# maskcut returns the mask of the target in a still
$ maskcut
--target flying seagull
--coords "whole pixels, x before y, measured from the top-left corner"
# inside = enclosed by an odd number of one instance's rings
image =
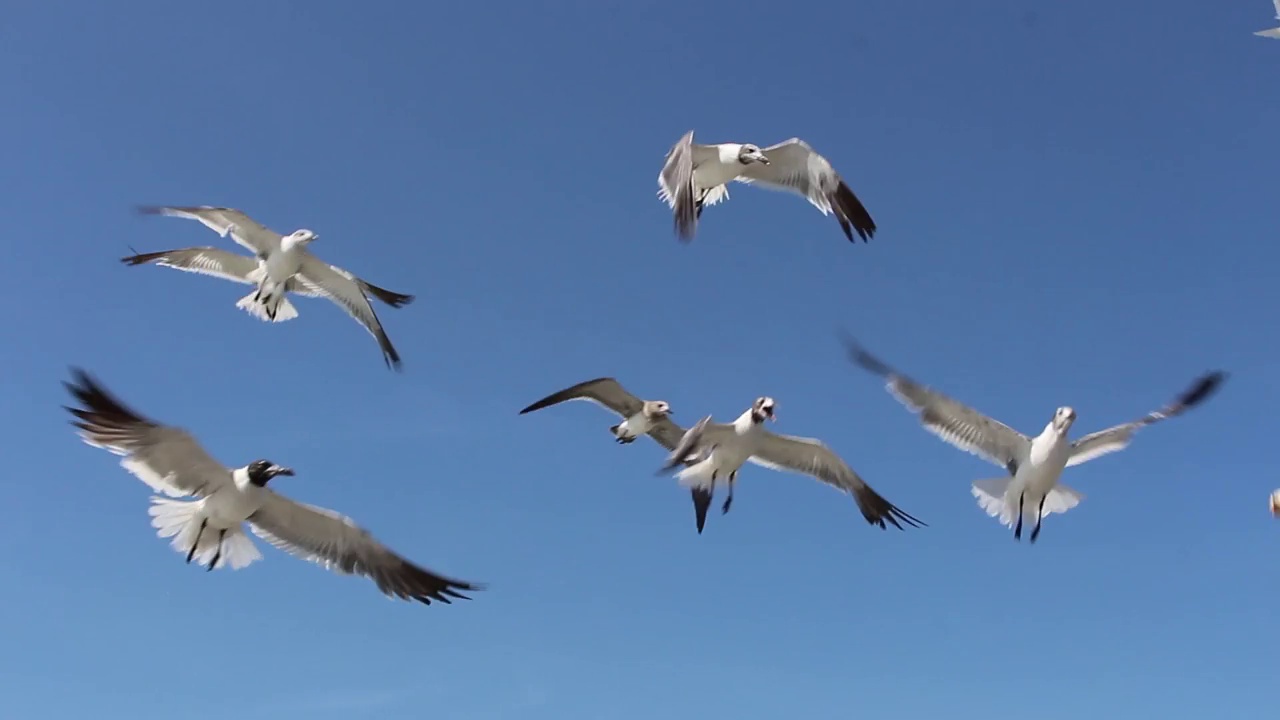
[[[525,414],[572,400],[586,400],[611,411],[623,418],[621,422],[608,428],[618,444],[630,444],[642,435],[648,434],[669,450],[673,449],[684,432],[668,418],[672,410],[667,402],[659,400],[642,400],[629,392],[615,378],[603,377],[582,382],[554,393],[525,407],[518,414]]]
[[[1280,27],[1254,32],[1254,35],[1272,38],[1280,38]],[[1276,14],[1276,19],[1280,21],[1280,0],[1273,0]]]
[[[1276,489],[1270,496],[1270,510],[1274,517],[1280,518],[1280,489]]]
[[[153,496],[149,513],[160,538],[173,538],[171,547],[211,569],[230,566],[235,571],[263,557],[243,529],[246,521],[255,535],[280,549],[342,574],[357,574],[370,578],[386,596],[430,604],[433,600],[450,604],[451,598],[470,599],[458,591],[482,591],[482,586],[445,577],[417,566],[388,549],[350,519],[331,510],[294,501],[266,487],[274,477],[295,475],[293,470],[262,458],[232,470],[211,457],[188,431],[147,419],[117,400],[83,370],[72,369],[75,383],[63,383],[81,406],[64,408],[78,419],[72,423],[85,443],[124,456],[121,465],[152,489],[169,497]],[[196,500],[169,499],[195,495]]]
[[[1029,538],[1034,543],[1038,537],[1044,515],[1062,513],[1076,506],[1085,496],[1058,481],[1065,468],[1126,448],[1136,430],[1175,416],[1203,402],[1216,391],[1227,375],[1217,371],[1205,374],[1173,402],[1134,421],[1125,423],[1069,441],[1066,435],[1077,417],[1073,407],[1058,407],[1048,425],[1033,439],[901,374],[867,352],[851,337],[844,338],[850,358],[863,368],[887,380],[887,390],[912,411],[917,412],[924,427],[952,445],[1004,468],[1009,476],[973,481],[971,491],[982,509],[1008,527],[1014,527],[1014,537],[1020,541],[1024,520],[1035,522]]]
[[[766,420],[775,421],[775,404],[773,397],[758,397],[749,408],[730,424],[713,423],[708,415],[680,438],[659,473],[667,472],[682,464],[686,466],[676,473],[677,481],[691,489],[700,534],[716,483],[722,479],[727,483],[727,496],[722,508],[722,515],[730,510],[737,471],[748,461],[770,469],[807,474],[853,496],[867,522],[885,529],[887,522],[902,530],[900,521],[919,528],[924,523],[897,508],[877,493],[835,453],[817,439],[775,434],[762,427]]]
[[[692,242],[703,207],[728,199],[727,182],[758,183],[768,189],[790,192],[803,196],[825,216],[833,212],[849,242],[854,242],[853,231],[865,242],[875,235],[876,225],[866,209],[829,162],[801,139],[795,138],[762,149],[753,144],[726,143],[706,145],[693,143],[694,131],[690,130],[669,150],[658,178],[658,197],[673,208],[676,236],[683,242]]]
[[[155,264],[256,286],[255,290],[237,302],[236,306],[266,322],[282,322],[297,317],[298,313],[287,297],[288,293],[313,297],[325,297],[340,306],[376,338],[388,366],[400,369],[401,359],[385,332],[369,300],[370,295],[396,309],[413,301],[413,296],[392,292],[369,283],[338,267],[324,263],[306,249],[319,236],[310,229],[298,229],[285,237],[261,225],[237,209],[207,206],[187,207],[163,207],[145,206],[137,209],[143,214],[160,215],[197,220],[223,237],[230,235],[233,240],[253,253],[252,258],[212,247],[196,247],[132,255],[121,260],[128,265]]]

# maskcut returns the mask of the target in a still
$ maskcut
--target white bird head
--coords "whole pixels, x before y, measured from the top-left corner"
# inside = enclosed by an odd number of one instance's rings
[[[773,398],[767,396],[763,396],[756,399],[753,404],[751,410],[752,420],[757,424],[763,423],[767,419],[771,421],[776,421],[775,410],[775,402]]]
[[[650,401],[645,403],[643,411],[646,416],[652,419],[668,416],[672,412],[669,404],[665,401]]]
[[[305,245],[318,239],[318,234],[308,229],[297,229],[287,237],[292,240],[292,244]]]
[[[259,487],[265,487],[272,478],[282,475],[291,477],[295,474],[292,469],[278,465],[265,459],[260,459],[249,464],[246,468],[246,472],[251,483]]]
[[[758,162],[767,165],[770,163],[769,159],[763,154],[759,147],[753,144],[745,144],[740,147],[738,156],[739,162],[745,165],[755,162]]]
[[[1069,429],[1077,417],[1074,409],[1068,406],[1064,406],[1057,409],[1051,424],[1059,434],[1065,434]]]

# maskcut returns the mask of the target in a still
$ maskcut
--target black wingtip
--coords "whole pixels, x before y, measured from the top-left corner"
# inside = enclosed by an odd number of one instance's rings
[[[866,208],[842,179],[830,199],[834,213],[845,235],[850,242],[856,242],[853,236],[854,231],[865,244],[874,237],[877,227]]]
[[[1185,407],[1190,408],[1202,403],[1218,391],[1229,375],[1225,372],[1216,370],[1208,373],[1198,379],[1195,383],[1180,399],[1179,404]]]

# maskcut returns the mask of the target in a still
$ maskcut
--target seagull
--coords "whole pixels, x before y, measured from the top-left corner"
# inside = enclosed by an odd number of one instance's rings
[[[748,461],[770,469],[807,474],[853,496],[867,522],[885,529],[887,522],[902,530],[901,521],[917,528],[925,524],[891,504],[868,485],[835,453],[816,439],[775,434],[763,428],[764,421],[776,421],[774,398],[761,396],[731,424],[712,423],[710,416],[704,418],[681,437],[659,473],[667,472],[681,464],[686,466],[675,474],[678,481],[691,489],[696,515],[698,533],[702,532],[716,482],[723,478],[727,484],[727,496],[722,506],[722,515],[730,510],[737,471]]]
[[[849,242],[854,242],[853,231],[865,242],[875,235],[876,225],[865,208],[830,163],[798,137],[762,149],[753,144],[724,143],[712,145],[694,144],[694,131],[690,130],[669,150],[658,180],[658,196],[673,209],[677,238],[684,242],[692,242],[703,207],[728,199],[727,182],[758,183],[769,189],[790,192],[803,196],[825,216],[833,212]]]
[[[1258,36],[1274,38],[1280,38],[1280,27],[1259,31],[1252,33]],[[1276,13],[1276,19],[1280,21],[1280,0],[1273,0]]]
[[[971,491],[982,509],[1008,527],[1014,527],[1014,539],[1021,540],[1024,519],[1034,522],[1029,541],[1036,542],[1044,515],[1062,513],[1076,506],[1085,496],[1058,481],[1065,468],[1123,449],[1130,443],[1134,433],[1141,428],[1175,416],[1199,404],[1214,393],[1227,376],[1219,370],[1205,374],[1173,402],[1134,421],[1125,423],[1069,441],[1066,435],[1076,419],[1076,411],[1068,406],[1059,407],[1038,437],[1031,438],[896,371],[863,349],[852,337],[844,337],[851,360],[863,368],[887,380],[887,390],[912,411],[920,414],[922,426],[953,446],[976,455],[1005,469],[1009,476],[973,481]]]
[[[1270,496],[1270,510],[1274,517],[1280,518],[1280,489],[1276,489]]]
[[[235,242],[253,252],[252,258],[212,247],[196,247],[133,255],[122,259],[123,263],[133,266],[149,263],[257,286],[256,290],[237,302],[236,306],[263,321],[282,322],[298,317],[298,313],[287,297],[288,292],[313,297],[325,297],[337,304],[369,331],[378,342],[388,366],[400,370],[401,359],[385,332],[368,298],[372,295],[395,309],[413,301],[413,296],[392,292],[369,283],[340,268],[321,261],[306,249],[319,236],[309,229],[298,229],[285,237],[261,225],[237,209],[209,206],[183,207],[138,207],[141,214],[169,216],[197,220],[223,237],[230,235]]]
[[[613,377],[602,377],[582,382],[556,392],[531,404],[520,411],[521,415],[572,400],[586,400],[615,413],[624,419],[618,424],[608,428],[618,444],[630,444],[642,435],[648,434],[669,450],[673,449],[684,432],[668,418],[672,410],[666,401],[656,400],[642,400],[629,392]]]
[[[429,604],[433,601],[451,603],[451,598],[470,599],[458,591],[482,591],[482,586],[445,577],[415,565],[384,546],[352,520],[329,509],[294,501],[266,487],[274,477],[295,475],[293,470],[262,458],[242,467],[228,469],[208,454],[188,431],[145,418],[119,401],[83,370],[72,368],[75,383],[63,383],[81,407],[63,407],[78,419],[72,423],[85,443],[124,457],[120,465],[154,490],[170,497],[153,496],[149,514],[160,538],[172,538],[172,548],[211,570],[227,566],[236,571],[262,558],[243,528],[246,521],[254,534],[278,548],[342,574],[357,574],[370,578],[386,596]],[[175,500],[184,496],[196,496],[197,500]]]

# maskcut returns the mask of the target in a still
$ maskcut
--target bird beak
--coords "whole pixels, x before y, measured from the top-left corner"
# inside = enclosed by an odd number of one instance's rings
[[[759,154],[757,157],[757,161],[765,165],[770,165],[770,160],[763,154]]]
[[[776,415],[774,410],[771,408],[765,411],[766,412],[770,421],[776,422]]]
[[[272,469],[272,476],[294,476],[295,474],[294,470],[290,468],[281,466],[274,466]]]

